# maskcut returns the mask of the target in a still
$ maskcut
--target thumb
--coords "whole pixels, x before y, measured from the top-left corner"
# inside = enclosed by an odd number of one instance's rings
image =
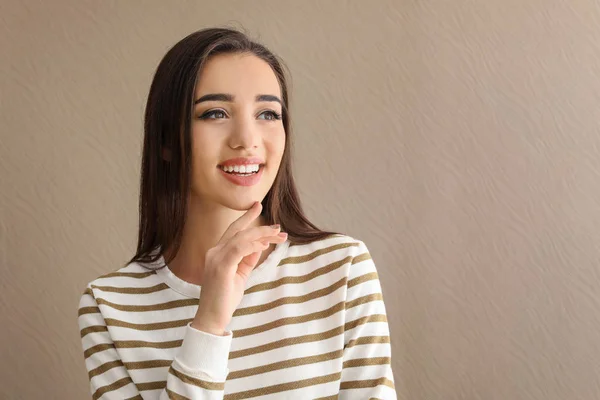
[[[238,274],[242,275],[246,280],[252,271],[256,266],[257,263],[260,258],[262,251],[258,251],[248,255],[244,257],[238,265],[238,271],[237,269]]]

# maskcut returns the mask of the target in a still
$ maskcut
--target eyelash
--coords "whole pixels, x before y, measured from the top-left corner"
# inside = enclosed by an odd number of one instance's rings
[[[222,119],[220,118],[208,118],[216,113],[221,113],[225,115],[227,114],[222,110],[217,109],[215,110],[210,110],[206,112],[197,118],[204,120],[209,119]],[[274,111],[267,110],[258,115],[266,114],[270,114],[274,117],[271,119],[266,119],[264,120],[271,121],[282,120],[282,115],[277,113]]]

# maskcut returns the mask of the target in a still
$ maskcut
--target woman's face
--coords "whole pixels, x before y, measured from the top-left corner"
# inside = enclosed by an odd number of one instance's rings
[[[194,97],[195,101],[192,122],[192,200],[211,207],[215,203],[240,211],[248,209],[255,201],[262,201],[274,182],[282,157],[286,138],[282,120],[281,92],[278,81],[269,64],[254,55],[245,53],[216,55],[209,59],[200,73]],[[253,172],[256,165],[260,164],[258,173],[243,177],[240,167],[248,162],[247,158],[257,158],[249,163],[255,167],[245,166],[245,173]],[[229,166],[223,170],[224,164],[235,158],[243,158],[229,162]],[[228,172],[233,167],[235,171]]]

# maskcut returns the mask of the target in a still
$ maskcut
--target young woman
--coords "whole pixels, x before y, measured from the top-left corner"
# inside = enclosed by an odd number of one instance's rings
[[[98,278],[88,285],[79,304],[79,325],[93,399],[395,399],[389,329],[377,271],[364,242],[345,235],[321,231],[304,216],[292,175],[290,147],[291,139],[288,91],[283,66],[275,55],[240,32],[227,29],[205,29],[189,35],[169,50],[159,65],[150,89],[145,116],[141,185],[139,238],[136,255],[121,269]]]

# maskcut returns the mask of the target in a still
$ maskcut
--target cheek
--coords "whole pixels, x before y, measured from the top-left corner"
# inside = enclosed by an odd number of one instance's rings
[[[219,147],[220,145],[215,138],[213,138],[205,132],[194,132],[191,142],[192,152],[192,166],[194,173],[201,174],[206,173],[208,167],[212,166],[216,168],[216,166],[219,160]]]
[[[269,136],[269,140],[265,141],[265,145],[269,159],[280,161],[283,155],[284,149],[285,147],[286,137],[285,133],[282,129],[281,132],[277,132]]]

